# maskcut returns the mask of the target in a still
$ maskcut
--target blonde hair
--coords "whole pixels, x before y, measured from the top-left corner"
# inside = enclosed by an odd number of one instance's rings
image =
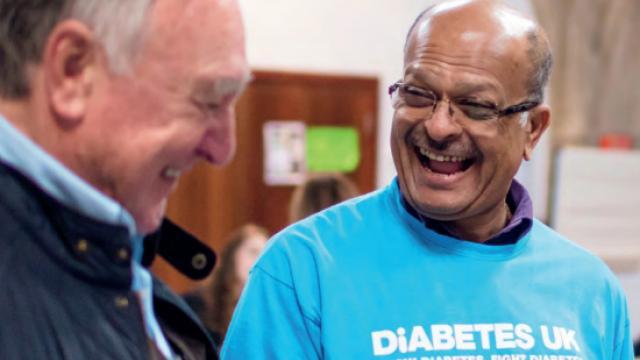
[[[213,274],[211,285],[203,292],[204,307],[203,320],[206,325],[224,338],[234,310],[240,295],[242,288],[237,277],[235,254],[241,247],[246,240],[256,235],[263,235],[266,239],[270,235],[265,228],[252,224],[245,224],[230,235],[227,244],[222,251],[220,257],[220,262]]]

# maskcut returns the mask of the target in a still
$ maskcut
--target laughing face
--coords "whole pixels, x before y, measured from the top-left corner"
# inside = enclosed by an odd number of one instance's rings
[[[405,58],[404,86],[394,101],[395,109],[391,139],[392,152],[402,193],[408,202],[425,217],[447,222],[455,230],[495,221],[498,227],[504,226],[505,199],[512,180],[522,160],[536,143],[538,137],[532,135],[531,117],[539,118],[540,108],[525,113],[484,119],[473,112],[476,107],[502,109],[527,100],[528,95],[525,86],[530,67],[526,54],[527,45],[526,37],[521,34],[506,35],[504,28],[484,19],[475,22],[459,13],[436,16],[419,22],[407,43]],[[432,93],[434,106],[415,106],[421,102],[413,97]]]
[[[245,56],[242,24],[236,1],[193,0],[189,1],[157,1],[150,12],[142,49],[134,62],[131,73],[125,75],[101,74],[104,78],[94,90],[95,94],[87,112],[85,132],[79,145],[78,158],[84,177],[102,191],[122,204],[133,216],[141,233],[148,233],[158,226],[163,216],[167,198],[181,174],[201,159],[214,164],[225,164],[234,151],[234,104],[246,82],[248,70]]]

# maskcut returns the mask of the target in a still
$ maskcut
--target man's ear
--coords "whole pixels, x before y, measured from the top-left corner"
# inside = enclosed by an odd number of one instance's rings
[[[526,137],[523,158],[528,161],[532,158],[533,151],[536,145],[550,124],[550,108],[546,105],[541,105],[530,111],[529,120],[525,126]]]
[[[73,127],[79,124],[84,117],[88,101],[93,89],[99,49],[92,31],[84,24],[75,20],[68,20],[62,22],[55,27],[48,38],[43,57],[43,67],[45,74],[47,94],[50,107],[60,125],[65,128]]]

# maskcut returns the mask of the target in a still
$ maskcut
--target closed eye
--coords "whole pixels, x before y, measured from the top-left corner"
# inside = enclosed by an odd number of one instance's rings
[[[222,104],[209,102],[210,103],[203,103],[202,106],[209,111],[216,111],[220,109],[222,106],[220,105]]]
[[[414,86],[408,85],[401,89],[408,94],[418,96],[427,96],[430,94],[429,93],[422,89]]]
[[[208,117],[216,113],[222,109],[222,104],[217,102],[205,101],[199,101],[193,98],[192,102],[193,106],[197,109],[198,112],[204,116]]]
[[[482,102],[477,100],[464,98],[462,99],[456,99],[455,103],[462,106],[474,107],[488,109],[493,110],[497,109],[497,105],[487,102]]]

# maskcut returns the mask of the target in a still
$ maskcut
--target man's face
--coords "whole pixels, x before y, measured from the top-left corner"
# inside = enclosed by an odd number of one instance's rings
[[[525,101],[527,96],[524,86],[529,67],[523,42],[500,38],[500,31],[489,27],[485,31],[456,31],[456,24],[433,23],[418,27],[408,42],[403,82],[434,92],[440,100],[431,118],[425,115],[428,110],[409,106],[401,101],[396,103],[391,138],[392,151],[401,190],[408,202],[425,216],[442,221],[457,221],[481,217],[503,206],[506,193],[523,157],[527,137],[520,123],[520,114],[484,121],[472,120],[465,116],[455,104],[470,101],[497,105],[500,109]]]
[[[202,159],[215,164],[224,164],[231,158],[235,145],[234,104],[245,84],[248,70],[244,50],[244,37],[240,14],[235,1],[192,0],[188,1],[176,1],[162,0],[157,2],[150,11],[146,32],[143,38],[140,53],[134,60],[132,73],[123,76],[106,73],[97,87],[87,110],[85,143],[78,155],[78,161],[86,172],[85,177],[102,191],[122,204],[135,218],[140,233],[147,233],[157,228],[164,214],[167,197],[176,184],[180,174]]]

